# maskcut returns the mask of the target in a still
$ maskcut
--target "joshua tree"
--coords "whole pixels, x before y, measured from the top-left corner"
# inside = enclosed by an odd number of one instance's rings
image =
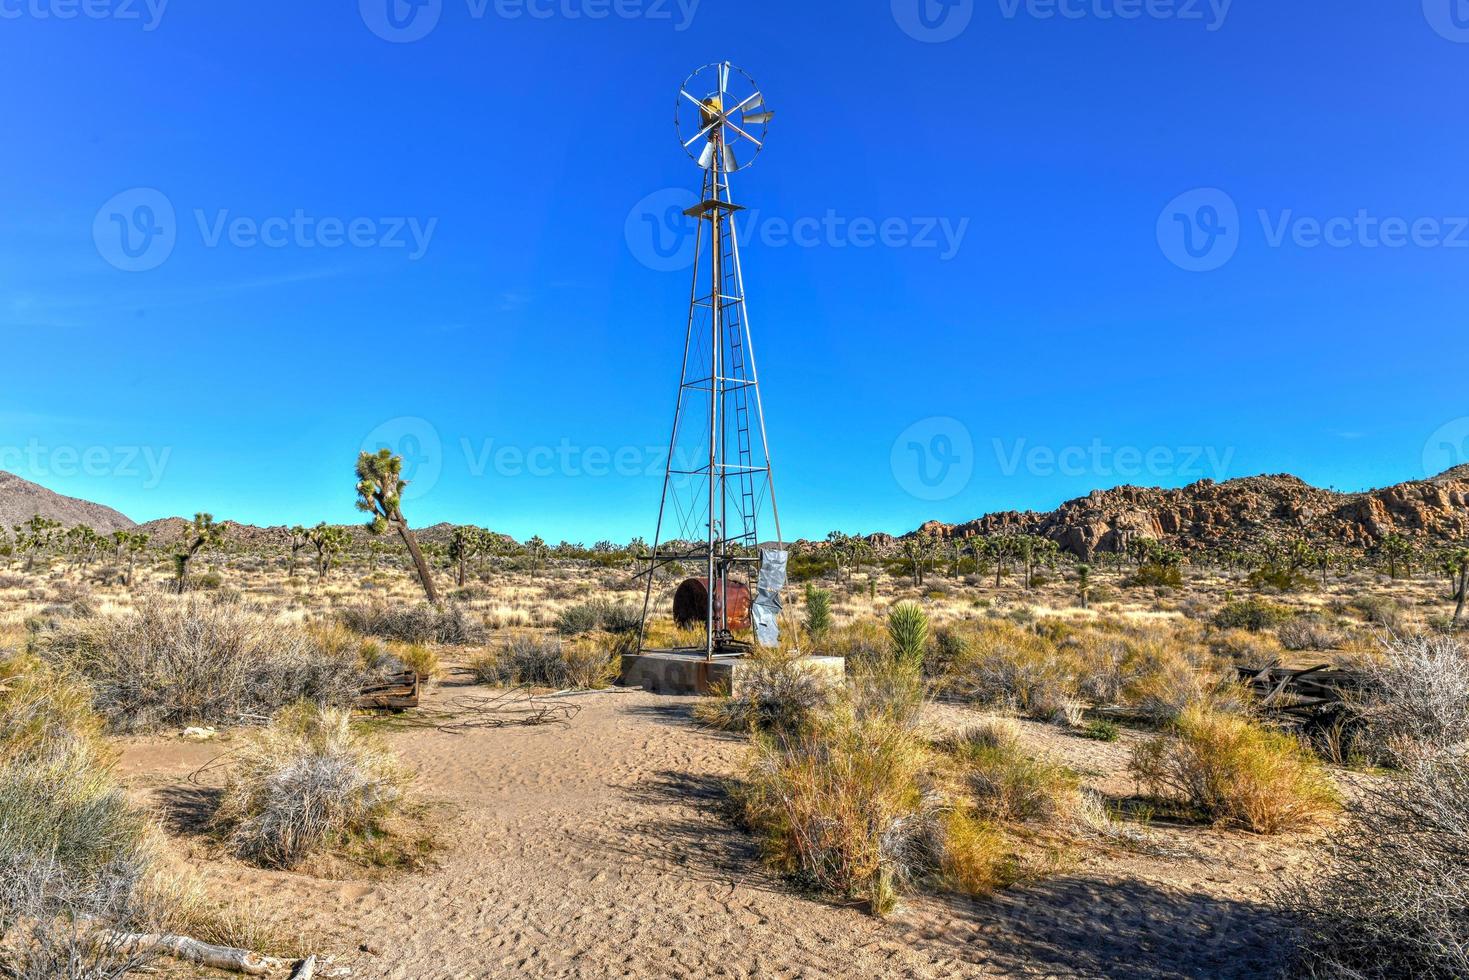
[[[311,543],[308,530],[303,525],[295,525],[289,529],[287,542],[289,551],[288,577],[295,578],[300,552]]]
[[[850,579],[850,565],[852,558],[851,537],[840,531],[831,531],[827,537],[828,552],[835,563],[838,581],[842,581],[844,570]]]
[[[373,516],[367,527],[373,535],[381,535],[391,529],[396,530],[409,551],[428,601],[438,606],[439,597],[429,568],[420,547],[401,510],[401,495],[408,482],[401,478],[402,459],[386,448],[375,454],[364,452],[359,456],[356,469],[357,478],[358,509]]]
[[[455,527],[449,546],[449,557],[456,567],[458,587],[463,588],[466,581],[467,565],[473,559],[486,553],[492,547],[492,535],[483,529],[472,526]]]
[[[133,586],[137,556],[147,548],[150,538],[147,533],[124,530],[117,530],[111,536],[115,549],[116,560],[120,566],[125,557],[127,563],[124,582],[129,589]]]
[[[1380,541],[1377,547],[1378,555],[1388,563],[1389,576],[1394,579],[1399,577],[1398,572],[1399,566],[1403,565],[1410,571],[1415,549],[1411,541],[1400,535],[1394,534],[1389,534]]]
[[[546,542],[538,536],[534,536],[526,542],[525,547],[530,559],[532,576],[539,571],[540,564],[546,554],[547,548]]]
[[[317,553],[316,565],[318,582],[325,582],[334,559],[345,547],[350,540],[346,529],[323,522],[306,532],[307,540]]]
[[[102,538],[90,526],[78,524],[68,529],[62,537],[70,554],[72,567],[74,570],[89,563],[102,543]]]
[[[903,559],[908,565],[915,586],[922,587],[927,567],[938,547],[937,541],[930,531],[921,531],[901,541],[901,552]]]
[[[1442,566],[1449,578],[1453,589],[1451,598],[1457,601],[1453,621],[1456,625],[1462,622],[1466,605],[1466,599],[1469,599],[1469,546],[1451,549],[1445,554]]]
[[[1089,607],[1089,596],[1091,580],[1091,567],[1087,564],[1079,564],[1077,569],[1079,596],[1081,608],[1086,611]]]
[[[190,562],[206,547],[216,547],[224,541],[224,528],[216,522],[211,514],[200,512],[195,515],[191,531],[193,539],[185,548],[174,556],[177,593],[181,595],[187,591]]]
[[[50,547],[62,526],[60,522],[35,514],[24,524],[14,526],[18,550],[28,556],[23,570],[28,573],[33,571],[38,553]]]

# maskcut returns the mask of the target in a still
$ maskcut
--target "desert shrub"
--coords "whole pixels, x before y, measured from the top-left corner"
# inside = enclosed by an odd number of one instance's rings
[[[1289,614],[1288,610],[1279,605],[1258,599],[1236,600],[1227,604],[1214,617],[1214,626],[1223,629],[1245,629],[1257,632],[1273,627],[1284,620]]]
[[[967,729],[941,743],[941,747],[958,765],[964,785],[981,817],[993,821],[1051,822],[1065,815],[1074,803],[1079,784],[1077,776],[1065,768],[1025,752],[1013,727],[1002,722],[994,722]]]
[[[459,604],[445,604],[438,607],[425,603],[410,605],[382,602],[346,607],[339,614],[344,625],[361,634],[408,643],[458,645],[471,645],[482,641],[485,633],[483,625],[475,621],[469,611]]]
[[[1183,586],[1182,571],[1176,564],[1145,563],[1137,569],[1127,581],[1128,586],[1177,589]]]
[[[618,670],[616,657],[604,643],[592,637],[570,642],[556,637],[546,638],[525,633],[514,635],[501,647],[485,651],[471,660],[469,667],[477,682],[494,685],[519,685],[560,689],[598,689],[607,687]]]
[[[115,730],[136,731],[162,725],[231,724],[247,716],[266,716],[301,699],[328,706],[352,704],[361,685],[362,671],[358,658],[319,648],[308,631],[279,621],[254,607],[196,597],[173,598],[155,597],[141,604],[136,612],[64,622],[33,637],[32,647],[42,659],[69,669],[91,682],[95,707]]]
[[[432,648],[419,644],[391,643],[387,649],[387,655],[406,668],[414,670],[422,678],[427,680],[438,676],[441,669],[440,658]]]
[[[1081,737],[1093,740],[1111,743],[1120,740],[1120,727],[1114,723],[1103,720],[1096,720],[1083,727],[1077,734]]]
[[[268,867],[293,868],[309,857],[332,848],[350,851],[374,848],[391,835],[390,822],[403,806],[408,777],[389,752],[368,735],[352,730],[349,712],[303,704],[279,711],[270,724],[247,735],[232,764],[215,822],[239,857]]]
[[[113,761],[100,739],[101,722],[90,711],[90,692],[79,682],[54,671],[37,660],[0,653],[0,975],[31,980],[120,978],[151,959],[147,951],[129,950],[97,933],[96,924],[143,929],[152,924],[155,909],[145,900],[144,885],[151,874],[153,860],[148,818],[132,807],[113,775]]]
[[[1407,613],[1399,602],[1392,598],[1381,596],[1369,596],[1358,599],[1354,604],[1355,609],[1368,623],[1383,627],[1395,634],[1405,632],[1408,627]]]
[[[1136,747],[1130,768],[1141,784],[1155,795],[1177,797],[1202,816],[1221,824],[1263,834],[1303,829],[1318,822],[1338,807],[1336,789],[1319,762],[1294,737],[1264,728],[1244,718],[1194,706],[1184,711],[1171,730]]]
[[[1381,760],[1402,766],[1418,757],[1454,747],[1469,739],[1469,650],[1461,639],[1443,633],[1390,638],[1379,656],[1361,657],[1357,665],[1364,682],[1357,709],[1367,727],[1368,743]]]
[[[1469,976],[1469,828],[1463,817],[1469,810],[1469,762],[1460,756],[1445,755],[1415,764],[1406,777],[1372,789],[1349,806],[1349,822],[1317,873],[1280,891],[1281,903],[1305,928],[1297,974],[1320,978],[1352,977],[1367,980],[1394,980],[1399,977],[1450,978]]]
[[[947,692],[974,703],[1007,707],[1048,721],[1061,706],[1075,699],[1076,685],[1071,666],[1048,642],[1028,630],[1004,621],[992,621],[982,625],[971,638],[965,655],[955,662],[943,685]]]
[[[1276,631],[1281,644],[1286,649],[1292,651],[1320,651],[1336,649],[1342,645],[1345,639],[1341,633],[1314,616],[1300,616],[1282,623]]]
[[[1255,632],[1245,629],[1227,629],[1214,633],[1210,638],[1209,646],[1216,655],[1231,664],[1243,665],[1258,669],[1279,666],[1284,658],[1285,649],[1275,635],[1267,632]]]
[[[1014,881],[1015,864],[1003,829],[963,808],[956,807],[941,814],[936,821],[930,822],[932,839],[926,843],[939,885],[948,890],[971,896],[986,895]]]
[[[882,625],[868,618],[842,626],[835,627],[822,637],[816,648],[821,654],[845,658],[849,669],[854,669],[881,659],[887,651],[887,637]]]
[[[757,735],[752,763],[734,794],[746,824],[760,837],[767,859],[784,872],[821,892],[865,901],[876,915],[892,910],[901,892],[930,871],[931,813],[925,813],[923,787],[926,759],[925,745],[912,727],[893,720],[886,712],[865,710],[860,695],[842,697],[800,734],[783,740]]]
[[[1171,724],[1192,708],[1205,707],[1214,712],[1239,714],[1247,711],[1250,703],[1248,690],[1223,671],[1204,664],[1196,664],[1186,659],[1167,659],[1160,662],[1128,686],[1124,693],[1124,702],[1133,713],[1157,725]]]
[[[800,658],[773,652],[763,652],[747,661],[740,686],[731,696],[704,700],[694,707],[694,716],[703,723],[722,730],[766,733],[783,738],[790,738],[807,729],[815,715],[829,706],[832,694],[830,682],[803,665]]]
[[[924,673],[931,677],[941,677],[950,672],[954,664],[964,659],[969,649],[969,641],[963,632],[952,627],[943,627],[935,631],[930,649],[924,659]]]
[[[627,604],[615,604],[605,600],[593,601],[572,606],[557,614],[554,625],[555,631],[564,636],[576,636],[590,632],[599,631],[617,634],[635,631],[640,627],[640,615],[637,610]]]

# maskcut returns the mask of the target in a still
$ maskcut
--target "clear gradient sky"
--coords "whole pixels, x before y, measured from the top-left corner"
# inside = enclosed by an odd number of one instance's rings
[[[1469,4],[1458,0],[883,0],[793,3],[788,0],[211,0],[0,0],[0,327],[7,365],[0,383],[0,468],[143,519],[200,511],[256,524],[354,520],[351,466],[360,447],[384,441],[406,451],[419,485],[407,508],[413,523],[474,522],[523,537],[593,541],[651,534],[677,373],[689,280],[670,213],[699,179],[673,137],[674,93],[695,66],[728,57],[756,77],[776,112],[767,152],[734,186],[745,205],[745,268],[786,536],[909,528],[1009,508],[1048,508],[1097,486],[1170,484],[1284,471],[1342,490],[1389,484],[1469,461],[1469,138]]]

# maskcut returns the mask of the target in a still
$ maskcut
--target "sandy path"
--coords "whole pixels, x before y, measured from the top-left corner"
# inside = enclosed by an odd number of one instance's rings
[[[432,871],[372,881],[334,881],[261,871],[218,856],[183,832],[179,841],[221,890],[248,897],[262,912],[334,940],[332,952],[360,978],[599,977],[931,977],[1000,976],[1241,977],[1268,975],[1279,928],[1248,896],[1259,854],[1251,842],[1227,842],[1203,864],[1108,856],[1089,858],[1066,876],[982,902],[918,899],[888,922],[800,895],[762,871],[748,839],[726,826],[719,813],[718,779],[733,770],[746,748],[742,741],[698,730],[687,721],[688,701],[615,691],[579,697],[583,710],[569,727],[474,731],[460,736],[421,730],[388,735],[405,762],[417,769],[420,794],[438,803],[447,842]],[[125,746],[123,765],[143,797],[175,811],[175,825],[200,796],[184,778],[223,747],[138,738]],[[432,700],[465,691],[434,692]]]

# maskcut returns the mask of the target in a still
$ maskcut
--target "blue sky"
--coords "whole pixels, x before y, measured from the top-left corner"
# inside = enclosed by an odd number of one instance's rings
[[[950,0],[804,4],[755,0],[405,0],[354,3],[0,0],[0,206],[0,330],[8,363],[0,389],[0,468],[145,519],[200,510],[252,523],[354,521],[351,465],[362,445],[385,440],[408,451],[420,486],[407,508],[414,523],[474,522],[522,536],[591,541],[651,534],[680,353],[689,279],[657,222],[699,175],[673,139],[674,94],[695,66],[728,57],[756,77],[777,113],[766,152],[734,188],[745,205],[745,268],[786,536],[892,529],[1013,508],[1046,508],[1098,486],[1169,484],[1283,471],[1345,490],[1392,483],[1469,460],[1464,288],[1469,274],[1468,2],[1328,0]]]

